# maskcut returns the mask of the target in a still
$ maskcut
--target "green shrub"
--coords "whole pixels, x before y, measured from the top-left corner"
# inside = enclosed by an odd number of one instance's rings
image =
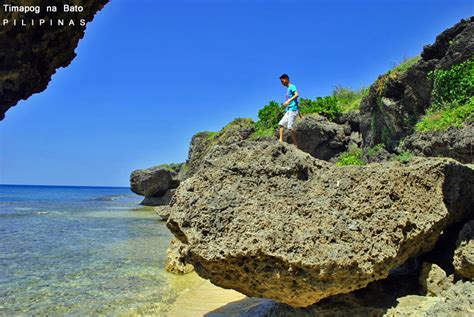
[[[447,129],[452,126],[460,127],[463,123],[467,121],[474,122],[474,97],[471,97],[470,101],[466,105],[458,106],[457,102],[452,104],[448,107],[443,108],[438,110],[434,109],[429,109],[427,112],[415,126],[415,130],[419,132],[438,131],[443,131]]]
[[[428,75],[434,79],[432,95],[433,101],[431,108],[436,109],[441,109],[449,107],[453,104],[457,104],[459,106],[466,104],[473,95],[474,97],[474,58],[471,59],[459,64],[453,66],[447,70],[438,69]]]
[[[341,86],[336,86],[332,94],[332,96],[336,98],[337,104],[343,113],[348,112],[352,110],[356,110],[360,109],[360,104],[362,100],[368,93],[369,89],[364,87],[357,91],[355,91],[349,88],[345,88]]]
[[[380,76],[374,84],[376,91],[380,94],[385,90],[388,79],[397,80],[400,75],[404,73],[415,64],[420,60],[421,56],[416,56],[414,57],[405,59],[400,63],[394,67],[384,74]]]
[[[256,124],[256,131],[263,131],[271,129],[277,129],[279,120],[283,117],[285,111],[285,107],[281,106],[275,101],[270,101],[268,105],[266,105],[258,111],[258,120]]]
[[[314,100],[302,98],[301,97],[299,105],[300,107],[300,111],[302,115],[312,113],[317,113],[328,118],[330,120],[334,120],[337,115],[341,113],[341,110],[337,102],[337,98],[333,96],[327,96],[323,97],[318,97]]]
[[[367,154],[369,157],[373,157],[377,155],[380,151],[381,150],[384,148],[384,144],[382,143],[380,143],[367,150]]]
[[[273,137],[275,132],[275,129],[273,128],[269,128],[267,129],[258,129],[253,133],[251,135],[249,138],[249,139],[253,140],[257,139],[261,137]]]
[[[413,154],[409,151],[405,151],[394,157],[394,160],[396,160],[400,162],[401,163],[406,163],[412,158]]]
[[[474,115],[474,57],[464,62],[453,66],[449,69],[445,70],[438,69],[428,75],[433,79],[432,104],[425,114],[415,126],[415,130],[420,132],[435,131],[442,131],[447,129],[452,126],[460,127],[465,121],[472,122]]]
[[[336,165],[340,166],[351,165],[364,165],[364,163],[361,158],[362,158],[363,153],[362,149],[358,148],[353,148],[346,151],[348,152],[341,153],[337,162],[336,161]]]
[[[417,56],[410,58],[406,58],[400,63],[391,69],[388,73],[396,72],[400,74],[405,72],[411,67],[418,62],[421,58],[421,56]]]

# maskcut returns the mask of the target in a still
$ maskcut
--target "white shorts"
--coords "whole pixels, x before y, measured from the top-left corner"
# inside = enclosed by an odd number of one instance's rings
[[[287,111],[279,123],[279,126],[283,126],[288,128],[289,129],[293,129],[296,121],[296,117],[298,116],[299,111],[297,110],[290,110],[288,111]]]

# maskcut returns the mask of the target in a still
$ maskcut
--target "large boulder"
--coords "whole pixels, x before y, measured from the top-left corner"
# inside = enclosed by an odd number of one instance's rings
[[[84,0],[75,2],[83,7],[83,12],[63,12],[64,2],[56,0],[47,2],[48,5],[54,5],[58,6],[58,12],[47,12],[44,0],[29,0],[22,3],[41,7],[41,12],[37,14],[14,12],[6,12],[3,7],[3,2],[0,12],[0,21],[5,19],[10,22],[1,26],[0,33],[0,89],[0,121],[5,117],[5,112],[11,107],[16,105],[19,100],[26,99],[33,94],[45,90],[52,76],[58,68],[68,66],[76,55],[74,51],[83,35],[87,26],[80,21],[87,23],[93,20],[95,14],[110,0]],[[64,19],[66,26],[32,26],[30,22],[32,17],[38,22],[41,19],[55,23],[59,19]],[[19,24],[19,20],[24,19],[28,26],[16,26],[12,23],[16,19]],[[18,1],[11,1],[12,5],[18,4]],[[71,19],[75,25],[70,25]]]
[[[167,169],[159,166],[146,169],[142,169],[134,170],[131,174],[130,178],[131,190],[135,193],[147,197],[161,195],[165,194],[170,187],[172,182],[171,172]]]
[[[175,190],[186,176],[187,165],[183,163],[175,163],[171,164],[164,164],[146,169],[139,169],[132,172],[130,178],[131,190],[137,194],[145,197],[141,204],[149,206],[156,206],[167,205],[171,200]]]
[[[326,118],[317,114],[309,114],[301,121],[296,124],[295,129],[297,136],[299,149],[310,154],[316,158],[328,161],[336,157],[341,153],[346,151],[351,143],[351,136],[353,132],[350,124],[346,122],[342,124],[335,123],[330,121]],[[286,129],[284,138],[286,142],[291,143],[291,135]],[[280,132],[276,131],[276,135]]]
[[[408,258],[430,250],[435,244],[443,229],[450,224],[471,216],[474,209],[474,171],[450,159],[432,159],[416,158],[403,165],[398,162],[376,163],[365,166],[350,166],[340,167],[316,159],[292,146],[282,145],[277,142],[257,142],[245,141],[227,146],[217,146],[203,159],[201,169],[192,177],[183,182],[173,198],[167,226],[181,242],[187,245],[186,262],[193,264],[197,273],[217,285],[226,288],[232,288],[249,296],[266,297],[295,306],[307,306],[331,295],[350,292],[364,287],[369,283],[387,277],[391,269],[405,262]]]
[[[453,158],[463,163],[474,163],[474,124],[466,124],[461,127],[451,127],[446,131],[418,132],[412,134],[405,138],[400,146],[399,151],[409,151],[419,156],[436,157],[440,156]]]
[[[377,80],[370,88],[368,96],[361,102],[360,116],[361,120],[360,125],[365,147],[372,147],[377,144],[384,143],[389,150],[394,150],[399,140],[412,133],[414,125],[430,106],[433,81],[428,74],[435,69],[446,69],[452,66],[463,62],[474,56],[474,17],[462,21],[438,35],[434,44],[425,47],[419,60],[406,70],[399,70],[395,69],[381,76]]]
[[[465,279],[472,280],[474,279],[474,219],[466,224],[462,229],[459,235],[457,242],[457,247],[455,251],[454,258],[454,265],[455,271],[457,275]]]

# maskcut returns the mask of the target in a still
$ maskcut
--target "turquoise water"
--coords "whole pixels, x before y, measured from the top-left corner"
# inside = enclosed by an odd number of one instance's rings
[[[142,197],[134,194],[127,188],[0,185],[0,316],[23,315],[114,315],[161,314],[177,295],[182,287],[176,281],[176,276],[164,272],[166,249],[171,235],[150,207],[139,206]]]

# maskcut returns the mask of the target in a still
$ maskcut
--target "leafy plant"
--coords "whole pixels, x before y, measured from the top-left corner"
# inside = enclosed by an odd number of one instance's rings
[[[256,131],[262,131],[270,129],[277,129],[279,120],[281,119],[285,112],[284,107],[279,105],[276,101],[270,101],[268,105],[266,105],[258,111],[258,120],[256,124]]]
[[[334,120],[337,115],[341,113],[341,110],[337,102],[337,98],[333,96],[327,96],[323,97],[318,97],[314,100],[306,99],[302,98],[300,101],[300,110],[301,114],[317,113],[326,117],[330,120]]]
[[[341,153],[337,162],[336,161],[336,165],[340,166],[351,165],[362,165],[366,164],[362,161],[363,150],[359,148],[352,148],[345,152]]]
[[[445,130],[452,126],[460,127],[464,122],[468,121],[472,122],[474,115],[474,57],[464,62],[453,66],[446,70],[439,69],[429,73],[429,77],[433,79],[433,89],[432,93],[433,101],[427,112],[415,126],[415,130],[421,132],[441,130]]]
[[[405,151],[394,157],[394,160],[396,160],[400,162],[401,163],[406,163],[412,158],[413,154],[409,151]]]
[[[474,94],[474,57],[464,62],[453,66],[447,70],[438,69],[428,75],[434,79],[432,94],[433,98],[432,109],[440,109],[444,108],[448,105],[455,103],[462,105],[466,104]]]
[[[384,148],[384,144],[382,143],[380,143],[367,150],[367,154],[369,157],[373,157],[377,155],[380,151],[381,150]]]
[[[415,125],[415,130],[419,132],[438,131],[443,131],[447,129],[452,126],[460,127],[464,122],[468,121],[473,122],[474,120],[474,97],[471,97],[469,102],[462,106],[458,106],[457,101],[449,106],[439,110],[433,109],[429,109],[426,115],[423,116],[419,122]]]

